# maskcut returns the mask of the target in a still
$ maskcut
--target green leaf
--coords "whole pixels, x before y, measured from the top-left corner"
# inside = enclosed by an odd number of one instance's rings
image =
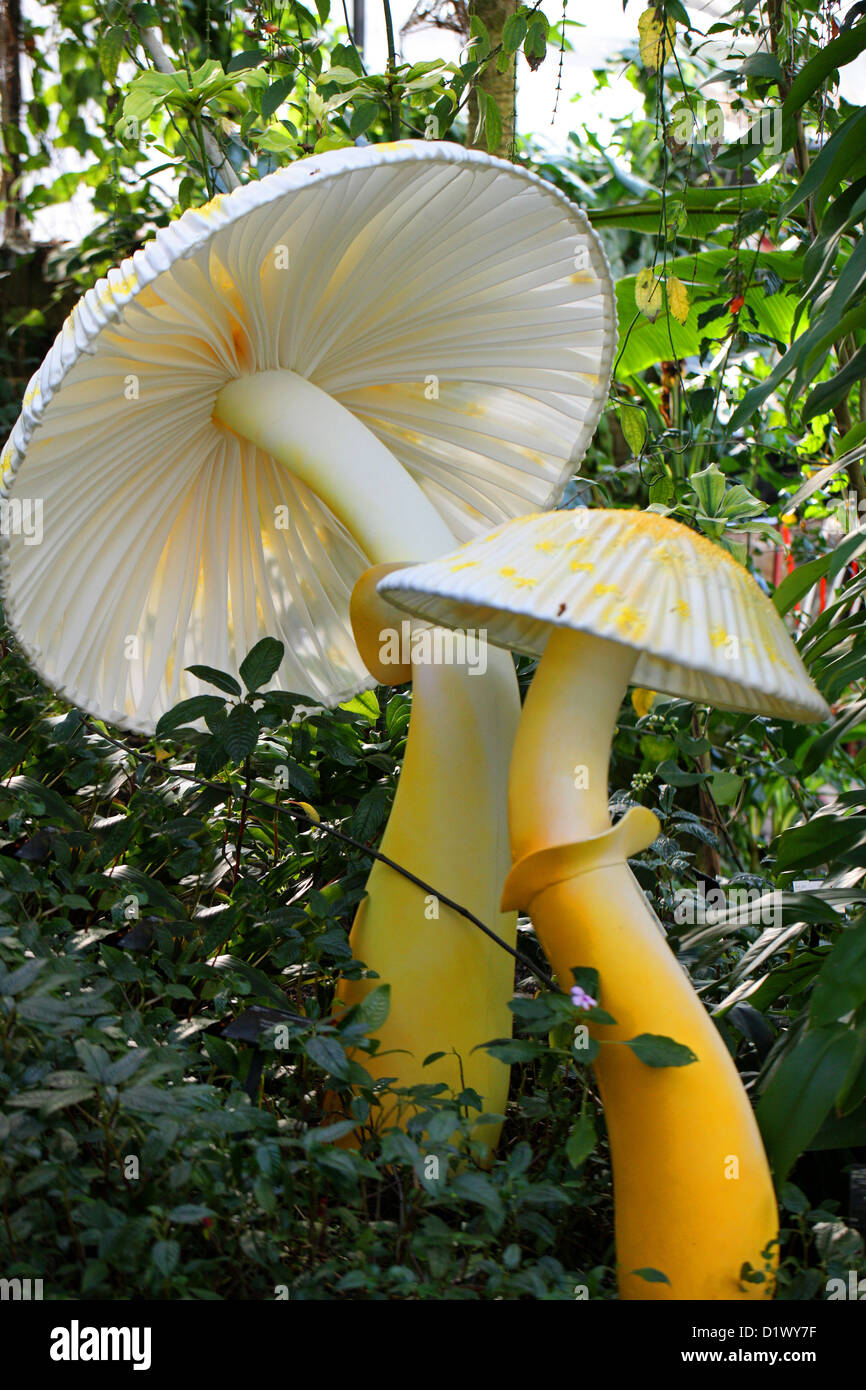
[[[810,1207],[809,1200],[801,1190],[793,1183],[787,1182],[782,1185],[779,1195],[780,1204],[784,1210],[801,1215],[808,1211]]]
[[[725,770],[715,773],[710,783],[710,791],[716,803],[721,806],[735,804],[743,784],[743,777]]]
[[[649,1283],[657,1283],[670,1284],[670,1281],[664,1273],[652,1267],[646,1267],[634,1270],[631,1272]]]
[[[866,920],[858,925],[845,929],[835,943],[820,970],[814,985],[810,1007],[810,1023],[816,1027],[827,1025],[858,1008],[866,999]]]
[[[390,1009],[390,987],[387,983],[377,987],[365,996],[358,1007],[358,1015],[364,1022],[370,1032],[375,1032],[387,1019]]]
[[[451,1189],[453,1195],[481,1206],[487,1210],[495,1219],[503,1216],[503,1208],[499,1194],[489,1178],[479,1173],[461,1172],[452,1180]]]
[[[644,1064],[654,1068],[686,1066],[697,1061],[697,1056],[690,1048],[666,1036],[645,1033],[636,1036],[625,1043]]]
[[[344,1048],[333,1038],[321,1035],[315,1035],[305,1043],[305,1051],[312,1061],[330,1074],[342,1079],[347,1078],[349,1067]]]
[[[255,711],[248,704],[239,704],[233,708],[219,734],[219,741],[226,750],[230,758],[235,762],[240,762],[252,752],[257,745],[259,733],[259,724]]]
[[[844,1083],[857,1049],[857,1041],[853,1031],[839,1023],[828,1027],[807,1030],[774,1069],[758,1103],[757,1115],[769,1157],[778,1182],[784,1179],[795,1161],[819,1129]]]
[[[347,831],[352,837],[369,844],[383,824],[387,814],[387,799],[385,787],[376,786],[362,796],[349,821]]]
[[[375,101],[357,101],[354,106],[349,125],[351,135],[356,139],[370,128],[379,116],[381,109],[380,104]]]
[[[861,108],[839,126],[814,159],[795,190],[780,209],[780,215],[787,216],[811,196],[816,198],[815,210],[818,215],[825,204],[828,194],[836,189],[853,165],[856,157],[861,155],[866,134],[866,108]]]
[[[161,17],[158,9],[151,5],[144,3],[138,3],[133,6],[132,15],[134,21],[139,28],[158,27],[161,22]]]
[[[132,865],[120,864],[104,870],[104,878],[116,883],[127,895],[132,895],[153,909],[158,909],[176,920],[184,919],[185,914],[179,901],[162,883]]]
[[[483,20],[476,14],[470,14],[470,38],[475,41],[471,49],[473,60],[481,63],[489,56],[491,49],[491,43],[488,30]]]
[[[522,10],[508,16],[502,31],[502,43],[506,54],[513,54],[519,49],[526,35],[527,29],[527,23],[525,14]]]
[[[783,615],[796,605],[813,586],[826,574],[831,556],[827,554],[797,566],[782,582],[773,594],[773,603],[779,613]]]
[[[332,1144],[353,1131],[356,1127],[356,1122],[352,1120],[343,1120],[307,1131],[303,1139],[304,1147],[309,1148],[316,1144]]]
[[[109,83],[114,84],[118,68],[125,44],[125,29],[121,26],[112,26],[99,39],[97,52],[100,70]]]
[[[350,700],[342,703],[339,708],[348,712],[361,714],[371,723],[375,723],[381,712],[378,700],[373,689],[361,692]]]
[[[264,118],[270,118],[283,103],[294,89],[296,76],[292,75],[281,77],[271,84],[263,94],[261,100],[261,113]]]
[[[701,340],[723,338],[730,332],[731,320],[727,305],[731,297],[729,290],[722,288],[730,256],[727,251],[706,251],[695,255],[677,258],[667,265],[667,274],[679,277],[687,287],[694,307],[685,324],[681,324],[669,313],[657,316],[654,322],[643,316],[637,317],[640,308],[636,300],[636,276],[623,276],[616,284],[619,347],[616,362],[616,378],[627,382],[634,374],[662,361],[700,355]],[[746,304],[740,318],[754,315],[754,330],[782,344],[788,341],[792,331],[796,298],[786,288],[768,295],[763,284],[755,283],[745,289]],[[791,287],[799,280],[803,262],[788,253],[755,253],[754,270],[770,271]],[[715,308],[716,316],[698,327],[698,317]]]
[[[81,828],[83,824],[80,814],[64,800],[57,791],[26,775],[16,775],[8,780],[5,784],[6,789],[26,795],[40,802],[45,807],[45,814],[53,822],[57,822],[74,830]]]
[[[680,768],[677,762],[672,759],[666,759],[656,768],[656,775],[659,781],[674,786],[694,786],[707,780],[709,774],[702,772],[689,772]]]
[[[168,1220],[173,1223],[184,1224],[200,1224],[204,1219],[215,1216],[213,1210],[208,1206],[196,1204],[181,1204],[172,1208],[168,1213]]]
[[[647,427],[644,412],[636,407],[628,406],[621,406],[618,413],[623,435],[633,455],[637,458],[642,453],[647,437]]]
[[[532,1042],[526,1039],[508,1039],[500,1041],[492,1041],[483,1045],[485,1050],[492,1056],[503,1062],[510,1064],[528,1062],[533,1061],[548,1054],[549,1049],[541,1043]]]
[[[702,512],[708,517],[713,517],[718,514],[725,494],[726,487],[725,476],[714,464],[710,464],[704,469],[691,474],[688,481],[699,500]]]
[[[233,56],[226,67],[226,74],[230,75],[242,71],[255,68],[269,59],[268,53],[260,48],[241,51]]]
[[[206,665],[194,665],[185,669],[199,679],[215,686],[227,694],[240,697],[242,693],[242,688],[235,678],[226,673]]]
[[[767,52],[758,52],[747,58],[742,65],[740,70],[741,74],[750,78],[767,79],[777,82],[784,77],[779,59]]]
[[[827,554],[795,568],[776,589],[772,600],[779,614],[783,616],[823,577],[832,578],[844,568],[863,543],[863,537],[855,532]]]
[[[162,1240],[155,1243],[151,1251],[151,1260],[158,1272],[165,1278],[169,1278],[178,1265],[180,1257],[180,1246],[178,1242],[173,1240]]]
[[[536,71],[546,55],[549,29],[547,20],[543,14],[535,12],[531,17],[528,23],[526,39],[524,45],[524,54],[532,71]]]
[[[680,236],[705,237],[718,231],[721,227],[738,222],[746,209],[758,205],[768,208],[772,202],[774,192],[767,184],[739,186],[687,189],[682,193],[682,204],[686,217],[677,229]],[[634,202],[618,202],[612,206],[586,209],[593,227],[623,227],[630,230],[658,234],[665,224],[666,206],[659,197],[650,197]]]
[[[572,1167],[577,1168],[591,1154],[595,1147],[597,1138],[594,1119],[590,1111],[582,1110],[581,1114],[570,1132],[566,1142],[565,1150],[568,1161]]]
[[[487,148],[489,152],[494,152],[500,147],[502,140],[502,123],[499,108],[495,98],[491,93],[482,92],[479,88],[479,96],[483,96],[485,104],[485,128]]]
[[[228,752],[220,738],[216,737],[209,737],[198,746],[195,764],[195,775],[207,779],[211,778],[224,767],[230,759]]]
[[[803,67],[794,79],[782,107],[783,120],[788,128],[783,135],[786,147],[793,143],[796,133],[794,123],[796,117],[811,96],[822,87],[831,73],[853,61],[866,47],[866,24],[861,22],[842,32],[819,50]]]
[[[861,1104],[852,1113],[843,1115],[830,1114],[806,1146],[807,1152],[845,1148],[857,1148],[866,1145],[866,1104]]]
[[[866,344],[858,348],[844,365],[835,371],[829,380],[822,382],[812,390],[806,400],[802,413],[803,422],[807,423],[816,415],[828,412],[833,406],[846,397],[853,384],[866,376]]]
[[[264,637],[253,647],[241,663],[239,672],[246,688],[250,692],[257,691],[271,679],[278,669],[283,659],[285,648],[282,642],[271,637]]]
[[[156,724],[155,734],[158,739],[181,727],[190,725],[218,708],[224,710],[226,701],[219,696],[202,694],[185,699],[163,714]]]

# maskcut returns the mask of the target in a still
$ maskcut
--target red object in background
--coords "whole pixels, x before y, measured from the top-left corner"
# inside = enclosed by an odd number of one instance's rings
[[[783,561],[786,554],[787,558],[786,567],[788,574],[792,573],[795,567],[791,546],[791,536],[790,527],[783,523],[780,527],[780,534],[783,545],[775,551],[773,570],[773,581],[774,587],[778,587],[782,580]],[[794,612],[798,612],[801,604],[797,603],[794,608]]]
[[[727,306],[730,314],[733,315],[737,314],[743,306],[745,302],[745,297],[741,294],[734,297]]]
[[[826,604],[826,577],[821,577],[819,585],[819,613],[824,611]]]

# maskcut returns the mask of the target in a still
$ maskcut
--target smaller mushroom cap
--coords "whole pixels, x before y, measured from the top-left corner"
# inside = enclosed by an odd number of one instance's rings
[[[650,512],[578,509],[516,519],[436,560],[390,573],[379,583],[379,591],[400,608],[444,626],[482,628],[492,643],[540,657],[554,626],[568,627],[635,649],[639,654],[634,670],[634,683],[717,707],[809,722],[826,719],[830,711],[807,672],[782,619],[750,574],[726,551],[678,522]]]

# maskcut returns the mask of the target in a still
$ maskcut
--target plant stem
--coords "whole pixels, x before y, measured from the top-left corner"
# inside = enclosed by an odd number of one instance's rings
[[[201,154],[203,175],[209,199],[213,197],[214,190],[205,140],[205,134],[200,110],[196,110],[195,125],[197,138]]]
[[[240,179],[224,154],[215,138],[203,125],[201,139],[215,173],[229,191],[240,186]],[[165,74],[174,73],[176,69],[153,28],[141,28],[139,32],[143,46],[150,56],[157,71]]]
[[[239,819],[235,853],[235,860],[233,870],[233,883],[237,883],[240,868],[243,839],[246,827],[248,808],[250,796],[252,773],[250,755],[247,755],[244,761],[245,784],[242,799],[241,811]]]
[[[389,0],[383,0],[383,4],[388,51],[387,72],[388,102],[390,114],[390,129],[392,142],[399,139],[400,123],[400,101],[394,90],[394,85],[396,65],[396,54],[392,18]]]

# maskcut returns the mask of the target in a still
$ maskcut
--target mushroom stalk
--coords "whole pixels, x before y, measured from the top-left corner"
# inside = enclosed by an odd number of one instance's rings
[[[499,895],[510,862],[506,816],[507,768],[520,708],[512,657],[506,651],[485,648],[486,671],[466,664],[413,662],[413,706],[404,762],[381,851],[479,916],[512,946],[516,937],[516,914],[499,912]],[[379,973],[379,981],[341,982],[339,998],[353,1004],[378,983],[391,984],[391,1013],[375,1034],[382,1040],[379,1054],[359,1059],[375,1077],[396,1076],[399,1086],[444,1082],[459,1092],[465,1084],[479,1092],[488,1112],[503,1113],[507,1094],[509,1069],[477,1046],[511,1031],[508,1003],[513,993],[513,961],[467,921],[379,862],[372,869],[350,938],[354,955]],[[356,417],[317,386],[289,371],[271,371],[237,379],[222,389],[214,413],[216,419],[265,451],[310,487],[344,524],[373,563],[426,558],[452,548],[455,540],[432,504],[399,462]],[[500,1127],[495,1123],[478,1129],[477,1137],[492,1145]],[[423,1060],[435,1051],[448,1054],[426,1068]],[[396,1123],[393,1107],[382,1122]]]
[[[613,1164],[617,1256],[622,1297],[634,1299],[732,1299],[770,1296],[773,1280],[763,1253],[777,1235],[778,1221],[772,1182],[753,1111],[727,1048],[665,941],[659,922],[627,865],[627,857],[646,847],[659,831],[655,816],[639,807],[611,829],[607,806],[608,763],[615,721],[638,654],[623,645],[564,628],[554,628],[527,697],[514,746],[509,785],[509,819],[515,863],[506,884],[502,906],[528,909],[544,950],[564,988],[572,984],[572,966],[598,970],[602,1005],[617,1024],[591,1026],[602,1045],[594,1066],[605,1111]],[[664,1034],[691,1048],[699,1060],[683,1067],[649,1068],[623,1042],[644,1033]],[[740,1269],[746,1261],[769,1275],[763,1284],[739,1284]],[[635,1270],[660,1269],[670,1283],[647,1282]]]
[[[432,558],[454,547],[454,536],[427,497],[395,457],[361,421],[325,391],[289,369],[258,372],[232,380],[220,391],[213,413],[215,419],[272,456],[312,490],[344,524],[372,563]]]

